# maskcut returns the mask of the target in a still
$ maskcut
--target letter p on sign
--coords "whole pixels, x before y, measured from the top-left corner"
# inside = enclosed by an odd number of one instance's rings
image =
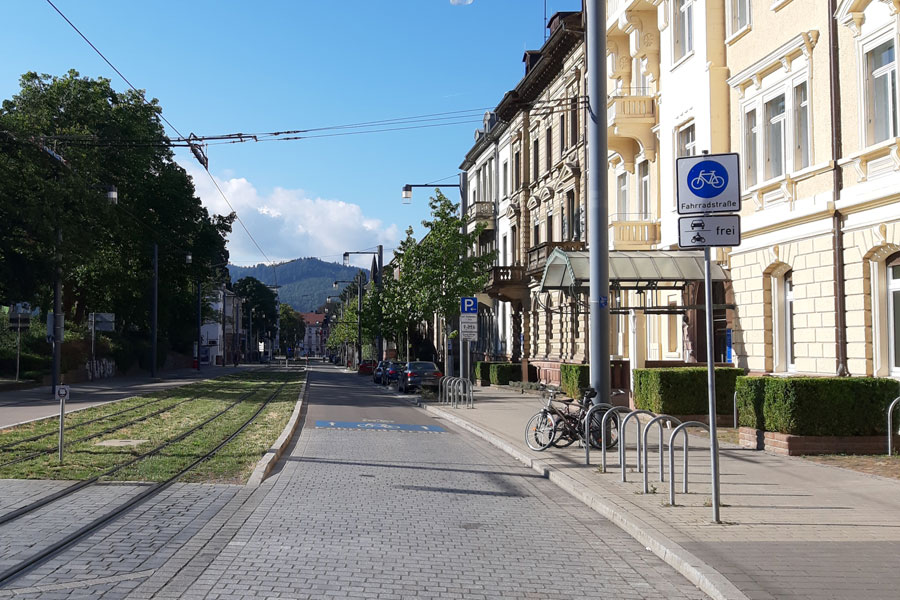
[[[461,297],[461,314],[477,314],[478,308],[477,298],[473,297]]]

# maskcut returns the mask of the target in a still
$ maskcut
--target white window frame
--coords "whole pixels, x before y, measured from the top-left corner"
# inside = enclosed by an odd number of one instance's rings
[[[693,53],[694,37],[694,0],[675,0],[672,2],[673,12],[672,25],[673,65],[676,65],[690,57]]]
[[[763,98],[762,105],[763,126],[762,163],[764,167],[761,171],[766,181],[778,179],[786,175],[788,171],[787,162],[786,142],[789,132],[788,116],[789,112],[787,95],[783,89],[779,89],[777,92],[769,94]],[[776,129],[780,130],[780,163],[777,167],[781,170],[776,173],[769,150],[774,147],[771,140],[773,136],[772,132]],[[784,107],[781,113],[773,117],[769,113],[769,108],[772,103],[777,102],[780,97]]]
[[[697,138],[695,125],[694,121],[690,121],[677,128],[676,132],[676,153],[677,157],[692,156],[696,155],[696,138]],[[692,139],[688,142],[682,145],[682,136],[686,136],[688,131],[692,131]]]
[[[509,192],[509,161],[505,160],[503,163],[503,173],[502,177],[503,185],[503,198],[507,197]]]
[[[726,4],[726,15],[727,37],[726,41],[730,41],[752,28],[752,0],[729,0]],[[746,22],[742,24],[738,21],[741,6],[744,6],[744,13],[746,17]]]
[[[895,89],[894,100],[895,114],[900,110],[900,85],[898,85],[898,58],[897,53],[900,49],[897,39],[896,30],[892,22],[858,42],[858,59],[860,83],[860,114],[864,116],[860,120],[860,134],[863,147],[871,146],[881,142],[875,142],[873,132],[869,125],[870,106],[871,94],[867,55],[872,51],[887,42],[894,42],[894,57],[893,70]],[[894,136],[900,135],[900,128],[895,115],[894,130]]]
[[[624,221],[628,220],[629,188],[628,173],[624,171],[617,174],[616,179],[616,221]]]
[[[893,280],[892,273],[892,267],[886,266],[885,273],[885,287],[887,294],[887,308],[886,315],[887,319],[888,357],[888,369],[891,377],[900,377],[900,366],[896,366],[898,358],[896,354],[895,345],[898,327],[900,327],[900,323],[894,323],[894,303],[893,292],[900,291],[900,278]]]
[[[644,160],[638,164],[637,170],[638,190],[638,210],[641,220],[650,220],[651,216],[651,190],[650,167],[649,161]]]
[[[813,132],[813,102],[808,65],[804,65],[801,69],[784,74],[780,79],[766,80],[758,93],[747,95],[741,106],[741,158],[744,163],[742,184],[745,190],[768,185],[807,168],[815,163]],[[767,103],[784,94],[785,107],[784,114],[779,119],[782,130],[782,148],[783,174],[775,176],[770,176],[767,162],[770,130],[766,108]],[[804,166],[800,160],[802,154],[799,149],[801,134],[796,92],[797,88],[806,84],[806,99],[805,140],[808,163]],[[748,115],[755,111],[755,156],[750,156],[749,140],[750,136]],[[755,183],[749,175],[752,168],[756,174]]]
[[[796,372],[795,332],[794,321],[794,303],[795,305],[793,275],[792,271],[788,271],[782,278],[782,283],[784,291],[784,311],[783,316],[784,338],[785,342],[784,349],[784,355],[787,372]]]

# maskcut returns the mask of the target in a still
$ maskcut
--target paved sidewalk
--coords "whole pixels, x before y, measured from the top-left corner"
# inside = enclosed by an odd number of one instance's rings
[[[77,410],[112,401],[159,391],[188,384],[197,381],[214,378],[248,369],[260,368],[260,365],[241,365],[237,367],[204,367],[199,371],[195,369],[180,369],[160,372],[160,377],[154,380],[147,375],[112,378],[70,385],[70,399],[66,404],[66,413]],[[27,421],[52,416],[59,416],[59,402],[51,396],[49,385],[40,387],[0,392],[0,428]]]
[[[591,467],[584,465],[584,449],[575,445],[565,449],[552,448],[542,453],[529,450],[524,441],[524,424],[542,406],[539,397],[496,388],[476,389],[475,409],[454,409],[433,402],[426,407],[460,423],[532,466],[628,531],[713,597],[733,599],[897,599],[900,592],[900,481],[817,464],[798,458],[779,457],[726,444],[720,446],[722,525],[711,523],[708,437],[691,436],[690,494],[676,493],[676,507],[668,506],[668,466],[665,483],[660,483],[656,431],[649,435],[649,473],[651,494],[642,494],[642,476],[636,470],[635,428],[628,423],[627,483],[622,483],[617,451],[609,454],[607,473],[599,473],[600,451],[591,451]],[[681,441],[676,456],[676,492],[681,492]]]

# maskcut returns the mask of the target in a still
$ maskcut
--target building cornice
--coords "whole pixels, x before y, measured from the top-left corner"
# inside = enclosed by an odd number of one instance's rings
[[[727,80],[729,86],[738,90],[742,97],[747,88],[751,85],[759,89],[765,76],[781,68],[789,73],[793,61],[801,55],[809,58],[819,39],[820,35],[818,30],[811,30],[799,34],[760,60],[752,64]]]

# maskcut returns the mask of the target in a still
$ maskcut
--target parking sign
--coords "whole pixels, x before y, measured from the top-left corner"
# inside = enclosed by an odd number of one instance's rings
[[[461,297],[461,314],[478,314],[478,305],[477,298],[473,297]]]

